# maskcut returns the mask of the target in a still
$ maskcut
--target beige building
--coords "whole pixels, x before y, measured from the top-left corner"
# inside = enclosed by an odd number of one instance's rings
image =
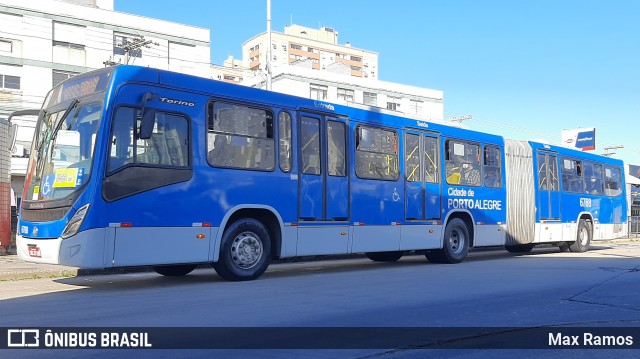
[[[211,78],[221,81],[238,84],[242,82],[246,78],[252,76],[252,73],[244,68],[242,60],[235,59],[230,55],[224,62],[222,66],[213,64],[211,66]]]
[[[295,25],[285,27],[284,33],[272,32],[271,58],[270,62],[272,67],[287,65],[325,71],[360,78],[378,79],[378,53],[353,47],[348,43],[341,46],[338,42],[338,32],[332,28],[322,27],[318,30]],[[264,32],[243,43],[242,51],[244,67],[258,75],[264,72],[267,61],[268,45],[268,34]]]

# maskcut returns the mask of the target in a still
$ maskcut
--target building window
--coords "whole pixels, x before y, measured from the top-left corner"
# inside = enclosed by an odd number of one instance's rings
[[[349,89],[338,88],[337,91],[337,98],[349,102],[353,102],[354,98],[354,91]]]
[[[60,46],[60,44],[72,44],[80,46],[84,49],[85,38],[86,28],[85,26],[78,25],[54,21],[53,24],[53,34],[54,46]]]
[[[61,83],[63,81],[78,74],[79,73],[62,71],[57,70],[53,70],[53,82],[52,87],[54,87]]]
[[[360,57],[354,56],[350,56],[350,60],[353,61],[358,62],[362,62],[362,58]]]
[[[0,74],[0,88],[5,89],[21,90],[20,89],[20,82],[21,78],[17,76],[5,75]]]
[[[328,86],[314,84],[310,84],[310,97],[311,99],[320,100],[325,100],[327,97]]]
[[[377,95],[376,93],[364,92],[363,95],[363,104],[371,106],[377,106]]]
[[[410,105],[409,103],[410,109],[410,113],[417,114],[422,114],[423,112],[423,103],[422,101],[414,100],[410,100]]]
[[[392,97],[393,96],[388,96],[387,107],[387,109],[395,111],[399,111],[400,103],[400,98]]]
[[[11,53],[12,51],[12,41],[2,40],[0,40],[0,51],[4,52],[8,52]]]
[[[301,45],[295,44],[290,44],[290,48],[296,50],[302,50],[302,49]]]

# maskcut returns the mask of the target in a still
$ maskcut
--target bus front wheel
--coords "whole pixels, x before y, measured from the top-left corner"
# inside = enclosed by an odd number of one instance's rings
[[[223,278],[230,281],[243,281],[256,279],[265,272],[270,262],[271,245],[268,232],[262,223],[254,219],[248,218],[237,220],[227,228],[222,237],[220,255],[218,261],[212,264],[217,273]]]
[[[568,243],[570,252],[577,252],[579,253],[587,251],[589,248],[592,236],[592,228],[590,222],[584,219],[580,219],[578,224],[576,241],[572,243]]]
[[[452,264],[462,262],[468,253],[470,244],[470,237],[469,230],[463,219],[455,218],[448,222],[445,230],[443,248],[429,251],[425,255],[430,262],[437,263],[450,263]]]

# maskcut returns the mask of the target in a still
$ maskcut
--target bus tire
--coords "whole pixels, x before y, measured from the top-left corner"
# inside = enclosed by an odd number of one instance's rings
[[[534,247],[534,244],[525,244],[523,245],[506,245],[505,248],[508,252],[513,253],[527,253],[531,252]]]
[[[154,266],[153,268],[155,272],[164,276],[184,276],[188,274],[194,270],[198,266],[195,264],[186,264],[182,265],[174,265],[158,266]]]
[[[225,231],[222,237],[220,253],[218,261],[213,263],[212,265],[216,271],[223,279],[231,281],[244,281],[256,279],[264,273],[269,265],[271,257],[271,246],[269,234],[264,225],[260,222],[251,218],[243,218],[230,225]]]
[[[424,255],[431,263],[442,263],[453,264],[462,262],[468,253],[470,244],[470,239],[469,230],[463,219],[455,218],[450,221],[447,224],[444,235],[443,248],[429,251]]]
[[[577,234],[576,241],[572,243],[568,243],[569,245],[569,249],[571,252],[580,253],[587,251],[589,248],[592,237],[592,228],[589,221],[582,219],[580,219],[578,223]]]
[[[397,261],[403,256],[404,252],[402,251],[389,251],[385,252],[366,252],[365,254],[370,260],[378,262],[395,262]]]

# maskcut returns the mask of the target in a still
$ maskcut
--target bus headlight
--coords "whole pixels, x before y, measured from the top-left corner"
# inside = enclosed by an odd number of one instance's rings
[[[81,225],[90,206],[90,204],[88,203],[77,210],[76,212],[69,221],[65,227],[61,235],[62,238],[65,239],[76,234]]]

